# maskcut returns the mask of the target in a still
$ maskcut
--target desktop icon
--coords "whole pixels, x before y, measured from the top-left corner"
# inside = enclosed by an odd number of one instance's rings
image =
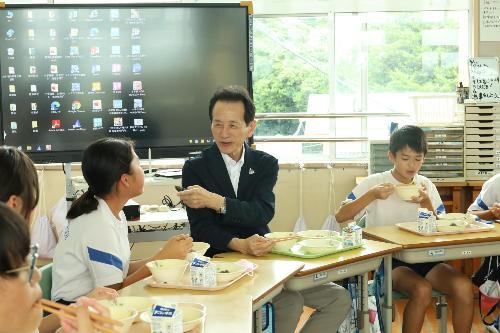
[[[132,66],[132,72],[135,73],[140,73],[142,69],[142,65],[139,63],[134,63]]]
[[[132,90],[143,90],[142,83],[142,81],[133,81]]]
[[[101,110],[102,108],[102,101],[100,100],[93,100],[92,102],[92,106],[93,110]]]
[[[50,73],[53,74],[57,74],[58,72],[58,66],[56,65],[50,65]]]
[[[78,11],[76,10],[70,10],[69,14],[68,12],[68,17],[70,20],[74,20],[74,19],[78,18]]]
[[[122,102],[122,100],[120,99],[116,100],[113,100],[113,108],[118,109],[122,108],[123,107]]]
[[[111,38],[112,37],[119,37],[120,35],[120,31],[118,27],[112,27],[110,31]]]
[[[70,46],[70,50],[69,52],[70,56],[78,56],[79,54],[79,50],[78,46]]]
[[[52,28],[50,28],[49,31],[49,36],[52,37],[56,37],[56,29]]]
[[[143,126],[143,119],[141,118],[139,119],[134,119],[134,125],[137,126]]]
[[[123,118],[121,117],[115,117],[114,119],[113,117],[113,122],[114,126],[123,126]]]
[[[98,82],[92,82],[91,90],[94,91],[100,91],[101,89],[101,82],[97,81]]]
[[[51,144],[47,144],[46,146],[45,144],[45,149],[49,151],[53,148],[52,147]]]
[[[37,73],[37,69],[36,66],[29,66],[29,73],[31,74],[35,74]]]
[[[132,55],[137,55],[141,53],[141,46],[139,45],[132,45],[131,51]]]
[[[111,89],[114,91],[121,91],[122,89],[122,87],[121,82],[113,82],[112,85],[113,88]]]
[[[120,46],[114,45],[111,48],[111,53],[114,55],[119,55],[120,53]]]
[[[112,64],[112,73],[120,73],[121,71],[121,64]]]
[[[51,83],[51,92],[57,93],[58,91],[58,84],[56,83]]]
[[[28,10],[27,13],[27,17],[28,19],[32,19],[33,17],[33,11],[32,10]]]
[[[81,102],[78,100],[73,100],[71,106],[71,110],[76,111],[80,109],[81,107]]]
[[[103,123],[102,122],[102,118],[93,118],[93,127],[95,128],[102,127]]]
[[[76,37],[78,36],[78,32],[79,32],[78,28],[71,28],[70,31],[70,36],[72,37]]]
[[[138,37],[140,34],[140,29],[138,28],[132,28],[131,31],[131,37]]]
[[[130,18],[133,19],[139,19],[140,17],[140,15],[138,9],[134,8],[131,9]]]
[[[34,38],[35,36],[35,30],[33,29],[28,29],[28,37],[30,38]]]
[[[14,16],[14,12],[10,10],[8,10],[6,16],[7,19],[12,19]]]
[[[81,128],[81,124],[80,120],[77,119],[77,121],[76,119],[72,126],[74,128]]]
[[[92,19],[98,18],[98,11],[94,9],[95,10],[91,10],[89,14],[89,18]]]
[[[99,34],[99,29],[97,27],[93,27],[90,29],[89,36],[92,37],[97,37]]]
[[[79,67],[80,66],[76,64],[72,64],[70,68],[70,73],[73,74],[78,74],[80,72]]]
[[[7,55],[9,56],[13,56],[14,54],[14,48],[7,48]]]
[[[35,120],[33,120],[32,123],[32,128],[34,129],[38,128],[38,122]]]
[[[37,92],[37,88],[36,84],[31,84],[30,87],[30,92],[35,93]]]
[[[10,106],[9,107],[10,111],[14,111],[12,112],[16,111],[17,107],[16,104],[12,103],[8,105]]]
[[[142,99],[134,99],[134,109],[142,108],[143,107],[143,103]]]
[[[51,111],[59,111],[61,105],[59,101],[53,101],[52,103],[51,101],[50,107]]]
[[[31,109],[32,111],[36,111],[37,109],[37,103],[35,102],[31,102]]]
[[[51,126],[54,130],[55,129],[61,128],[61,120],[59,119],[53,119],[51,122]]]
[[[92,64],[91,69],[92,74],[99,74],[101,70],[101,68],[100,64]]]
[[[9,85],[9,93],[14,93],[16,92],[16,88],[15,85],[11,85],[13,84]]]
[[[100,52],[99,47],[95,46],[93,46],[92,48],[91,46],[90,52],[91,56],[98,56]]]
[[[17,130],[17,122],[12,122],[10,123],[11,127],[11,130]]]
[[[49,55],[54,56],[58,55],[57,54],[57,47],[50,47],[49,50]]]
[[[80,83],[71,83],[71,91],[74,92],[79,92],[81,88],[80,87]]]
[[[15,34],[14,29],[11,29],[11,28],[7,30],[6,33],[6,37],[8,38],[12,38],[14,35]]]
[[[30,57],[34,57],[36,54],[36,49],[34,48],[29,48],[28,51],[28,53]]]
[[[8,69],[8,74],[11,75],[15,75],[15,68],[11,66],[9,66]]]
[[[49,19],[54,19],[55,17],[55,11],[51,10],[50,11],[49,9],[48,14]]]
[[[110,19],[119,19],[119,10],[117,9],[110,9]]]

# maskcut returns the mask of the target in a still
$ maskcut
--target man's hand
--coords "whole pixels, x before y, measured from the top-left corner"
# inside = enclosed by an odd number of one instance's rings
[[[177,194],[183,203],[187,206],[191,208],[209,208],[215,210],[219,210],[222,206],[225,198],[215,193],[210,192],[198,185],[193,186],[189,186],[186,190],[178,192]]]
[[[256,256],[260,256],[264,255],[268,253],[272,250],[273,245],[273,241],[261,236],[255,234],[245,239],[233,238],[228,245],[228,247],[235,251],[240,252],[244,254]]]
[[[379,184],[371,188],[370,191],[375,198],[376,199],[386,200],[395,190],[395,185],[390,183],[382,183],[384,184]]]
[[[164,246],[153,258],[153,260],[170,259],[185,259],[187,254],[192,250],[193,243],[193,239],[188,235],[183,234],[177,235],[172,237],[166,242]]]

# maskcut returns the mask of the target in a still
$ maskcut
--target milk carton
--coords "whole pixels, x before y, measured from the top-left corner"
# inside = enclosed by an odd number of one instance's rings
[[[151,313],[151,333],[183,333],[183,323],[182,314],[179,308],[174,304],[156,304],[156,303],[152,306]]]
[[[201,256],[196,256],[193,260],[191,264],[191,281],[193,286],[208,287],[216,287],[216,270],[215,266],[210,262],[210,258]]]
[[[418,217],[417,230],[422,233],[432,233],[437,231],[437,223],[436,218],[433,213],[425,208],[418,208]]]
[[[353,222],[348,224],[348,226],[343,228],[341,233],[343,241],[343,247],[349,247],[356,246],[362,244],[362,228],[357,225]]]

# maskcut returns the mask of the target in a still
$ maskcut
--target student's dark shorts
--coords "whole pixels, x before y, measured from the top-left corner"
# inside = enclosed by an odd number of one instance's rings
[[[431,269],[442,262],[436,262],[422,263],[410,264],[393,258],[392,263],[392,268],[394,269],[398,267],[407,267],[411,269],[416,273],[424,278]]]

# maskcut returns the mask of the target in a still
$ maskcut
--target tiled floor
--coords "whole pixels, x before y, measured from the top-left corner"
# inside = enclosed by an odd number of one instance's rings
[[[434,305],[432,304],[428,308],[424,324],[421,333],[438,333],[438,319],[436,318],[436,314]],[[406,302],[405,300],[396,300],[395,303],[396,312],[396,316],[395,320],[392,325],[392,333],[402,333],[401,328],[401,322],[404,309],[404,306]],[[474,319],[472,328],[471,333],[483,333],[487,332],[482,323],[480,318],[478,308],[477,299],[474,305]],[[300,329],[307,318],[312,314],[312,310],[306,307],[298,327],[296,333],[300,332]],[[452,333],[453,331],[451,320],[451,303],[448,307],[448,325],[447,332]]]

